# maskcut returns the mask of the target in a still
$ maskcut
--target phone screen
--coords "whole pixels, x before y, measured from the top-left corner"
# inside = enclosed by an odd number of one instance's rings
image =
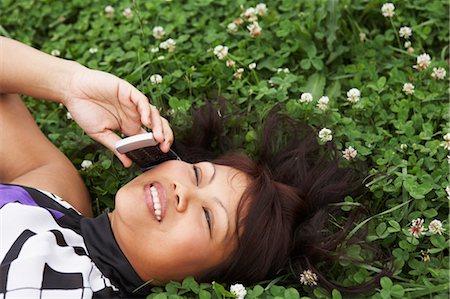
[[[151,146],[135,149],[126,153],[127,156],[132,160],[140,167],[142,171],[148,170],[159,164],[169,160],[181,160],[177,154],[172,150],[167,153],[163,153],[159,148],[159,146]]]

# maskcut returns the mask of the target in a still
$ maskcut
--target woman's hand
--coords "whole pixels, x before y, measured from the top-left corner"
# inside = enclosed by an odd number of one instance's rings
[[[75,62],[54,57],[14,40],[0,36],[0,45],[2,57],[8,58],[1,61],[2,70],[0,74],[0,93],[16,93],[63,103],[68,109],[74,119],[87,134],[113,151],[117,157],[121,160],[125,167],[129,167],[133,163],[130,159],[115,150],[114,145],[120,138],[114,131],[120,132],[128,136],[145,132],[142,126],[152,129],[155,140],[159,142],[162,151],[167,153],[173,141],[173,133],[166,119],[161,117],[156,107],[150,105],[147,98],[129,83],[113,75],[103,72],[88,69]]]
[[[128,136],[146,132],[141,125],[153,130],[154,139],[160,143],[160,149],[164,152],[168,151],[173,141],[173,133],[167,120],[161,116],[156,107],[149,104],[148,98],[129,83],[111,74],[86,68],[81,66],[71,77],[62,102],[67,108],[73,118],[87,134],[113,151],[126,168],[131,166],[132,162],[127,156],[119,153],[115,149],[115,143],[121,139],[114,131],[118,131]]]

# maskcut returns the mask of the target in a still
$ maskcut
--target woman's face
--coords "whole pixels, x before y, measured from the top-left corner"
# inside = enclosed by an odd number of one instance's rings
[[[180,161],[168,161],[140,175],[119,190],[116,196],[115,210],[110,214],[112,230],[119,245],[133,267],[142,279],[147,281],[153,279],[155,284],[167,282],[171,280],[180,280],[189,275],[198,275],[224,261],[237,246],[236,221],[238,204],[243,193],[248,184],[248,180],[245,174],[227,166],[217,165],[207,162],[192,164]]]

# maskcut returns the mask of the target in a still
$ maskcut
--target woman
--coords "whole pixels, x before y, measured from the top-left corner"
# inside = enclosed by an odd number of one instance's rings
[[[0,38],[2,62],[0,112],[1,143],[0,152],[0,180],[3,184],[0,190],[0,216],[4,224],[1,229],[1,267],[0,294],[27,297],[139,297],[149,294],[148,284],[159,285],[191,275],[198,279],[249,283],[272,277],[290,265],[295,272],[307,267],[320,274],[314,265],[331,257],[329,253],[343,240],[345,230],[326,239],[318,234],[329,212],[329,203],[341,201],[353,183],[350,171],[338,168],[336,159],[330,161],[326,154],[317,156],[319,148],[310,129],[303,128],[306,135],[297,134],[298,124],[276,114],[267,121],[257,160],[235,152],[229,152],[216,159],[205,159],[205,153],[191,147],[177,147],[188,162],[168,161],[140,175],[117,192],[114,211],[92,219],[89,195],[76,170],[68,159],[44,137],[16,93],[63,103],[78,124],[94,139],[112,150],[127,168],[132,162],[113,148],[119,138],[113,131],[119,131],[126,135],[133,135],[144,131],[142,125],[151,129],[163,152],[167,152],[173,141],[173,134],[168,123],[140,92],[126,82],[112,75],[87,69],[76,63],[56,58],[9,39]],[[217,113],[204,114],[208,106],[195,117],[194,129],[206,134],[192,146],[210,144],[218,119],[210,118]],[[278,132],[288,133],[289,143],[280,151],[273,138]],[[326,286],[337,287],[319,275]]]

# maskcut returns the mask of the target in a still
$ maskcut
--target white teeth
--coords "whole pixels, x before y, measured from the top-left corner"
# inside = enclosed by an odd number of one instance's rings
[[[162,213],[161,209],[161,205],[158,194],[157,188],[153,186],[151,186],[150,189],[152,195],[153,201],[153,205],[155,213],[155,215],[158,221],[162,220],[161,219],[161,213]]]

